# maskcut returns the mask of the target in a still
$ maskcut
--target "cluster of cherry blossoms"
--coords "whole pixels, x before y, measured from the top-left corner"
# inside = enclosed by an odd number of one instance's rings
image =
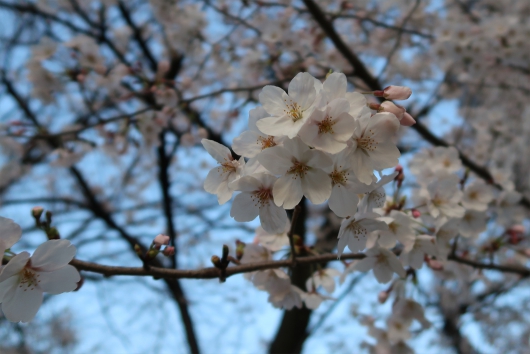
[[[15,254],[10,249],[21,239],[22,231],[20,226],[11,219],[0,217],[0,254],[3,258],[2,265],[0,269],[0,301],[3,314],[11,322],[30,322],[35,316],[43,302],[43,293],[58,294],[75,290],[81,279],[78,270],[69,264],[76,254],[76,249],[68,240],[60,239],[51,239],[41,244],[32,255],[25,251]]]
[[[323,83],[307,73],[300,73],[290,82],[287,94],[279,87],[266,86],[259,96],[261,106],[250,111],[249,129],[233,140],[234,155],[227,147],[213,141],[204,139],[203,146],[220,165],[209,172],[204,184],[206,191],[217,195],[220,204],[227,202],[235,191],[242,192],[235,196],[230,214],[236,221],[245,222],[260,217],[261,227],[270,239],[259,236],[261,246],[248,244],[241,262],[271,260],[271,252],[288,243],[286,233],[289,223],[285,209],[292,209],[305,197],[314,204],[321,204],[327,201],[330,208],[338,217],[344,218],[339,232],[338,251],[339,258],[347,246],[353,253],[365,249],[368,236],[375,231],[389,232],[388,222],[380,218],[385,215],[374,211],[385,203],[384,185],[394,180],[398,174],[382,175],[382,170],[397,166],[400,154],[393,140],[401,122],[409,126],[414,120],[406,116],[403,109],[389,101],[378,104],[369,104],[363,93],[347,92],[347,81],[345,75],[340,73],[329,74]],[[270,301],[275,305],[288,308],[300,306],[303,299],[307,307],[314,308],[323,300],[315,290],[321,286],[330,293],[334,290],[333,276],[340,275],[336,270],[317,271],[307,284],[308,294],[292,285],[286,273],[281,270],[262,271],[248,275],[257,287],[271,293]],[[366,252],[367,257],[358,264],[359,271],[373,269],[378,281],[389,282],[394,273],[405,278],[405,271],[395,254],[384,248],[375,247]],[[410,88],[391,86],[382,91],[375,91],[373,95],[390,99],[407,99],[411,94]],[[379,179],[375,176],[374,171],[378,171]]]

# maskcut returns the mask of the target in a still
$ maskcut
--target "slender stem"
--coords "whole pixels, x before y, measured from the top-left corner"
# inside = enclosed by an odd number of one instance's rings
[[[301,210],[301,206],[297,205],[294,209],[291,220],[291,225],[290,229],[288,233],[289,243],[290,241],[291,257],[291,266],[295,266],[297,262],[296,257],[296,253],[294,241],[294,232]]]

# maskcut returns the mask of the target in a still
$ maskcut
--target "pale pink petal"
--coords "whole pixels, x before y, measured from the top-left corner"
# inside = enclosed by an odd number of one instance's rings
[[[317,169],[323,169],[333,165],[333,161],[331,157],[322,151],[310,150],[303,153],[302,157],[302,161],[305,161],[307,165],[313,167]]]
[[[275,146],[267,149],[261,152],[257,157],[259,163],[272,173],[278,175],[282,175],[286,173],[292,166],[293,162],[292,161],[293,156],[288,150],[283,147],[279,146]]]
[[[77,286],[77,283],[81,280],[79,273],[76,268],[70,265],[67,265],[63,267],[58,269],[51,272],[39,272],[39,278],[40,282],[39,285],[42,290],[47,293],[52,294],[58,294],[75,290]]]
[[[297,102],[300,106],[302,110],[306,110],[308,108],[315,102],[316,92],[314,84],[314,77],[306,72],[297,74],[290,83],[288,88],[288,92],[289,96]]]
[[[231,184],[231,188],[237,191],[250,192],[256,191],[259,190],[262,184],[259,180],[252,176],[243,176]]]
[[[8,263],[8,264],[1,268],[0,277],[0,283],[13,276],[21,272],[27,263],[30,258],[29,252],[21,252],[12,258]]]
[[[392,279],[393,273],[392,269],[386,264],[384,263],[379,263],[378,265],[377,263],[373,269],[374,275],[379,283],[386,283],[390,281]]]
[[[6,297],[7,293],[11,290],[13,289],[13,291],[18,286],[19,282],[19,277],[15,276],[13,276],[8,278],[4,281],[0,282],[0,303],[2,303]]]
[[[271,200],[270,202],[266,204],[259,208],[259,213],[261,225],[264,230],[269,233],[274,234],[282,233],[284,231],[288,221],[287,215],[284,209],[275,205]]]
[[[76,253],[76,247],[70,243],[70,241],[62,239],[63,240],[50,240],[45,242],[38,247],[31,257],[31,268],[49,272],[60,268],[68,264],[74,257]]]
[[[415,120],[409,113],[405,112],[402,119],[400,121],[400,125],[405,126],[411,126],[415,124],[416,122]]]
[[[323,170],[317,169],[310,169],[304,176],[301,180],[301,184],[304,195],[314,204],[320,204],[325,202],[329,197],[331,193],[331,178]]]
[[[257,217],[259,212],[259,208],[256,200],[254,199],[252,194],[248,192],[243,192],[235,196],[231,209],[230,214],[236,221],[241,222],[245,222],[253,220]]]
[[[12,296],[7,296],[2,303],[2,311],[7,319],[12,322],[29,322],[34,318],[42,303],[43,297],[43,293],[37,286],[32,290],[25,287],[16,287]]]
[[[203,146],[207,151],[217,162],[222,163],[233,159],[230,151],[227,147],[216,142],[211,140],[206,139],[202,139],[201,142]]]
[[[366,272],[374,268],[374,267],[376,263],[376,258],[372,257],[367,257],[357,262],[352,269],[357,270],[362,272]]]
[[[262,134],[249,130],[241,133],[238,137],[234,138],[232,145],[233,150],[239,155],[251,158],[259,154],[262,150],[262,144],[259,139]]]
[[[413,249],[409,254],[409,264],[412,268],[417,269],[421,269],[423,264],[424,258],[424,253],[421,251],[417,249]]]
[[[347,87],[347,83],[346,76],[342,73],[333,73],[328,76],[323,84],[323,90],[326,97],[329,102],[337,98],[343,98],[346,92]]]
[[[331,195],[328,203],[330,208],[337,216],[342,217],[352,216],[356,213],[359,200],[357,194],[348,190],[344,186],[337,185],[333,186]]]
[[[284,209],[292,209],[299,203],[303,196],[302,186],[299,178],[294,179],[296,178],[291,174],[280,177],[275,183],[273,189],[273,193],[274,201],[277,206],[283,206]]]
[[[275,116],[279,116],[284,115],[287,108],[285,102],[286,99],[289,100],[289,98],[285,92],[281,88],[274,86],[269,85],[264,87],[259,95],[259,100],[265,110],[270,114]]]
[[[268,117],[270,116],[263,107],[257,107],[249,111],[249,120],[248,127],[250,131],[254,132],[259,133],[259,129],[257,128],[256,123],[259,119],[263,118]]]
[[[19,225],[15,223],[12,219],[0,217],[0,255],[4,254],[5,250],[11,248],[15,243],[19,241],[20,237],[21,237],[22,231]]]
[[[225,181],[227,176],[226,175],[223,171],[223,168],[220,166],[214,168],[210,170],[204,182],[203,186],[206,192],[213,194],[217,194],[217,192],[221,184]]]

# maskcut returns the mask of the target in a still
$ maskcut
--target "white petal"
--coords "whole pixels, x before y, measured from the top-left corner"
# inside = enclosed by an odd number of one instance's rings
[[[259,139],[262,134],[249,130],[241,133],[238,137],[234,138],[232,145],[233,150],[239,155],[251,158],[259,154],[262,150],[262,144]]]
[[[15,276],[11,276],[13,277],[8,278],[4,281],[0,282],[0,303],[2,303],[3,302],[6,295],[11,289],[15,289],[18,286],[19,282],[19,277]]]
[[[42,303],[43,297],[42,291],[37,286],[32,290],[25,287],[16,287],[14,294],[3,302],[2,303],[2,310],[7,319],[12,322],[30,322],[35,316]]]
[[[337,216],[342,217],[352,216],[356,213],[359,200],[357,194],[348,190],[343,186],[339,185],[335,185],[332,189],[331,195],[328,202],[330,208]]]
[[[213,194],[217,194],[217,192],[220,186],[226,179],[226,173],[223,172],[223,168],[220,166],[214,168],[210,170],[204,182],[203,186],[206,192]]]
[[[320,204],[326,201],[329,197],[331,193],[331,178],[323,170],[317,169],[310,169],[301,179],[301,184],[304,195],[314,204]]]
[[[260,181],[253,176],[243,176],[234,182],[230,185],[232,189],[236,191],[251,192],[259,190],[262,184]]]
[[[67,240],[63,239],[61,240],[50,240],[45,242],[38,247],[31,257],[31,268],[46,271],[52,271],[60,268],[68,264],[74,257],[76,253],[76,247]]]
[[[259,129],[257,128],[256,123],[259,119],[263,118],[268,117],[270,116],[263,107],[257,107],[255,108],[250,110],[249,113],[249,120],[248,127],[250,131],[259,133]]]
[[[316,95],[315,85],[314,82],[315,78],[306,72],[297,74],[290,83],[288,88],[288,92],[289,96],[293,99],[300,105],[302,110],[306,110],[314,103]]]
[[[363,272],[367,272],[368,271],[374,267],[376,263],[376,258],[374,257],[366,257],[358,262],[354,265],[353,269],[356,270]]]
[[[281,233],[284,231],[288,221],[287,215],[284,209],[275,205],[271,200],[270,202],[266,204],[259,208],[259,212],[260,220],[262,227],[265,231],[272,234],[276,234]]]
[[[8,263],[8,264],[1,268],[0,277],[0,283],[13,276],[21,272],[29,260],[30,256],[28,252],[21,252],[12,258]]]
[[[278,179],[275,183],[273,189],[273,193],[274,201],[277,206],[283,206],[284,209],[292,209],[299,203],[303,196],[302,186],[299,178],[295,178],[291,175],[285,175]]]
[[[227,161],[232,160],[232,156],[230,150],[225,146],[214,141],[206,139],[202,139],[201,142],[203,146],[207,151],[217,162],[222,163]]]
[[[248,192],[243,192],[235,196],[231,209],[230,214],[236,221],[241,222],[245,222],[253,220],[258,216],[259,210],[257,203],[254,199],[252,194]]]
[[[287,108],[284,100],[289,99],[287,95],[281,88],[274,86],[269,85],[264,87],[259,95],[259,100],[265,110],[270,114],[276,116],[282,116]]]
[[[261,152],[257,157],[258,161],[268,170],[274,174],[279,175],[283,175],[291,168],[293,164],[292,160],[293,156],[292,153],[285,148],[280,146],[276,146],[267,149]]]
[[[321,151],[314,150],[310,150],[303,153],[301,159],[309,166],[319,169],[323,169],[333,165],[333,161],[331,157],[325,153]]]
[[[346,92],[347,87],[347,83],[346,76],[342,73],[333,73],[328,76],[323,84],[323,90],[329,102],[337,98],[343,98]],[[349,104],[348,107],[349,110]]]
[[[58,294],[75,290],[77,286],[77,283],[81,280],[79,273],[76,268],[70,265],[67,265],[63,267],[58,269],[51,272],[39,272],[39,278],[40,282],[39,285],[42,290],[47,293],[52,294]]]
[[[2,217],[0,217],[0,255],[3,255],[5,250],[11,248],[15,243],[19,241],[22,233],[20,226],[10,219]]]
[[[424,258],[424,254],[421,250],[413,249],[409,254],[409,264],[412,268],[417,269],[421,269],[423,264]]]
[[[393,272],[389,266],[385,263],[378,263],[373,269],[374,275],[379,283],[385,283],[389,282],[392,278],[393,274]]]

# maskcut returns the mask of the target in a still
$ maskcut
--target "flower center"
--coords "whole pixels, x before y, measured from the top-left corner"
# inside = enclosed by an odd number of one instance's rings
[[[311,167],[309,167],[303,163],[296,160],[294,160],[293,163],[292,167],[286,172],[289,174],[293,174],[296,176],[292,178],[294,178],[298,177],[303,178],[310,168]]]
[[[239,162],[235,160],[229,160],[222,163],[221,162],[221,166],[223,174],[226,173],[235,173],[237,170],[238,165],[239,167]]]
[[[329,133],[333,134],[334,133],[333,128],[333,126],[336,122],[332,120],[332,117],[326,115],[325,119],[320,122],[317,124],[319,129],[319,134],[325,133]]]
[[[348,177],[346,177],[350,174],[345,170],[341,171],[337,170],[334,170],[330,175],[330,177],[332,181],[332,186],[339,185],[345,185],[348,179]],[[339,168],[341,167],[340,165]]]
[[[267,138],[260,136],[258,139],[262,146],[262,150],[266,149],[267,148],[272,147],[277,145],[275,141],[274,140],[274,136],[268,136]]]
[[[20,289],[25,287],[24,291],[27,291],[28,289],[33,290],[41,281],[37,278],[41,276],[35,272],[31,269],[26,266],[21,272],[21,279],[19,285]]]
[[[357,146],[363,150],[368,151],[372,151],[372,152],[376,150],[378,143],[373,137],[375,134],[371,129],[366,132],[358,139],[357,140]]]
[[[354,219],[353,218],[347,228],[349,229],[355,239],[358,240],[361,238],[364,238],[367,233],[367,229],[363,227]]]
[[[257,191],[253,193],[252,198],[253,201],[256,202],[259,207],[261,207],[267,205],[273,197],[271,188],[262,188]]]
[[[477,191],[474,191],[470,192],[468,196],[469,198],[469,199],[473,200],[477,200],[478,198],[478,193]]]
[[[288,109],[283,111],[295,122],[303,118],[303,113],[301,107],[295,102],[291,101],[290,104],[287,104],[287,100],[283,99]]]

